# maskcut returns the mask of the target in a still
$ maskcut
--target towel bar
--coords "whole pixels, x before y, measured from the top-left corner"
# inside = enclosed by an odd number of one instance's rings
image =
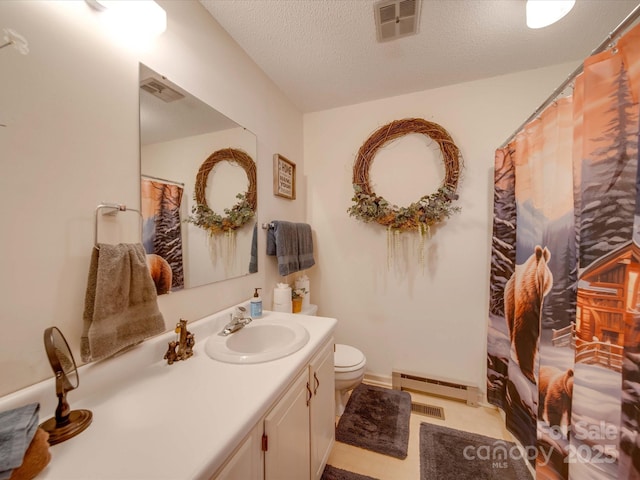
[[[274,227],[273,223],[269,222],[271,223],[263,223],[262,225],[262,229],[266,229],[265,230],[270,228],[274,228]]]
[[[97,248],[98,244],[98,212],[103,209],[107,209],[109,211],[103,212],[103,215],[115,215],[121,211],[130,211],[138,213],[139,217],[140,225],[140,237],[142,242],[142,226],[143,220],[142,213],[136,209],[130,208],[123,204],[108,203],[104,203],[98,205],[95,210],[94,240],[94,247]]]

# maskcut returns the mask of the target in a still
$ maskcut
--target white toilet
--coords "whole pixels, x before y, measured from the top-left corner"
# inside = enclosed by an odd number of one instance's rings
[[[366,358],[362,352],[353,346],[341,344],[336,344],[334,356],[336,416],[342,415],[349,397],[349,392],[360,384],[363,381],[366,364]],[[310,304],[300,312],[304,314],[313,316],[317,315],[318,305]]]
[[[356,348],[352,346],[341,344],[336,344],[334,356],[335,382],[336,415],[342,415],[349,397],[349,392],[360,384],[363,381],[366,364],[366,358],[362,352]]]

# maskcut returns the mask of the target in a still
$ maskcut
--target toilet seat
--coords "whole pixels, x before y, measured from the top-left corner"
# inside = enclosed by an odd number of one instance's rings
[[[335,373],[346,372],[351,372],[362,368],[366,364],[366,359],[363,353],[359,350],[349,345],[339,344],[335,345],[334,361]]]

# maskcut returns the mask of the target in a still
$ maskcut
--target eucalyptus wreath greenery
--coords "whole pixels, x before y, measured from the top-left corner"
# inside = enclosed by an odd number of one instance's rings
[[[460,211],[459,207],[451,205],[452,201],[458,199],[458,195],[452,189],[445,186],[440,187],[437,191],[431,194],[422,196],[419,200],[403,207],[391,204],[384,198],[374,193],[366,193],[360,185],[353,184],[354,194],[352,198],[353,204],[348,210],[349,215],[365,222],[375,222],[394,230],[423,230],[443,220],[456,212]]]
[[[197,203],[192,207],[192,214],[185,221],[205,230],[211,235],[236,230],[240,228],[248,222],[255,216],[255,212],[246,194],[240,193],[235,196],[240,201],[232,207],[224,210],[225,217],[214,211],[205,204]]]

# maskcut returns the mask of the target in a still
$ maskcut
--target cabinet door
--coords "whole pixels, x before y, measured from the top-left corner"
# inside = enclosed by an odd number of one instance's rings
[[[301,373],[290,389],[265,418],[264,427],[267,448],[265,454],[265,480],[299,480],[308,479],[310,470],[309,427],[309,402],[311,395],[310,386],[308,382],[309,375],[308,368]]]
[[[334,343],[332,338],[312,361],[310,365],[310,379],[313,396],[311,402],[310,420],[311,428],[311,478],[316,480],[320,479],[330,453],[335,441],[335,400],[334,359]]]
[[[215,480],[261,480],[263,477],[263,460],[261,448],[262,438],[262,426],[258,425],[245,439],[222,470],[215,476]]]

